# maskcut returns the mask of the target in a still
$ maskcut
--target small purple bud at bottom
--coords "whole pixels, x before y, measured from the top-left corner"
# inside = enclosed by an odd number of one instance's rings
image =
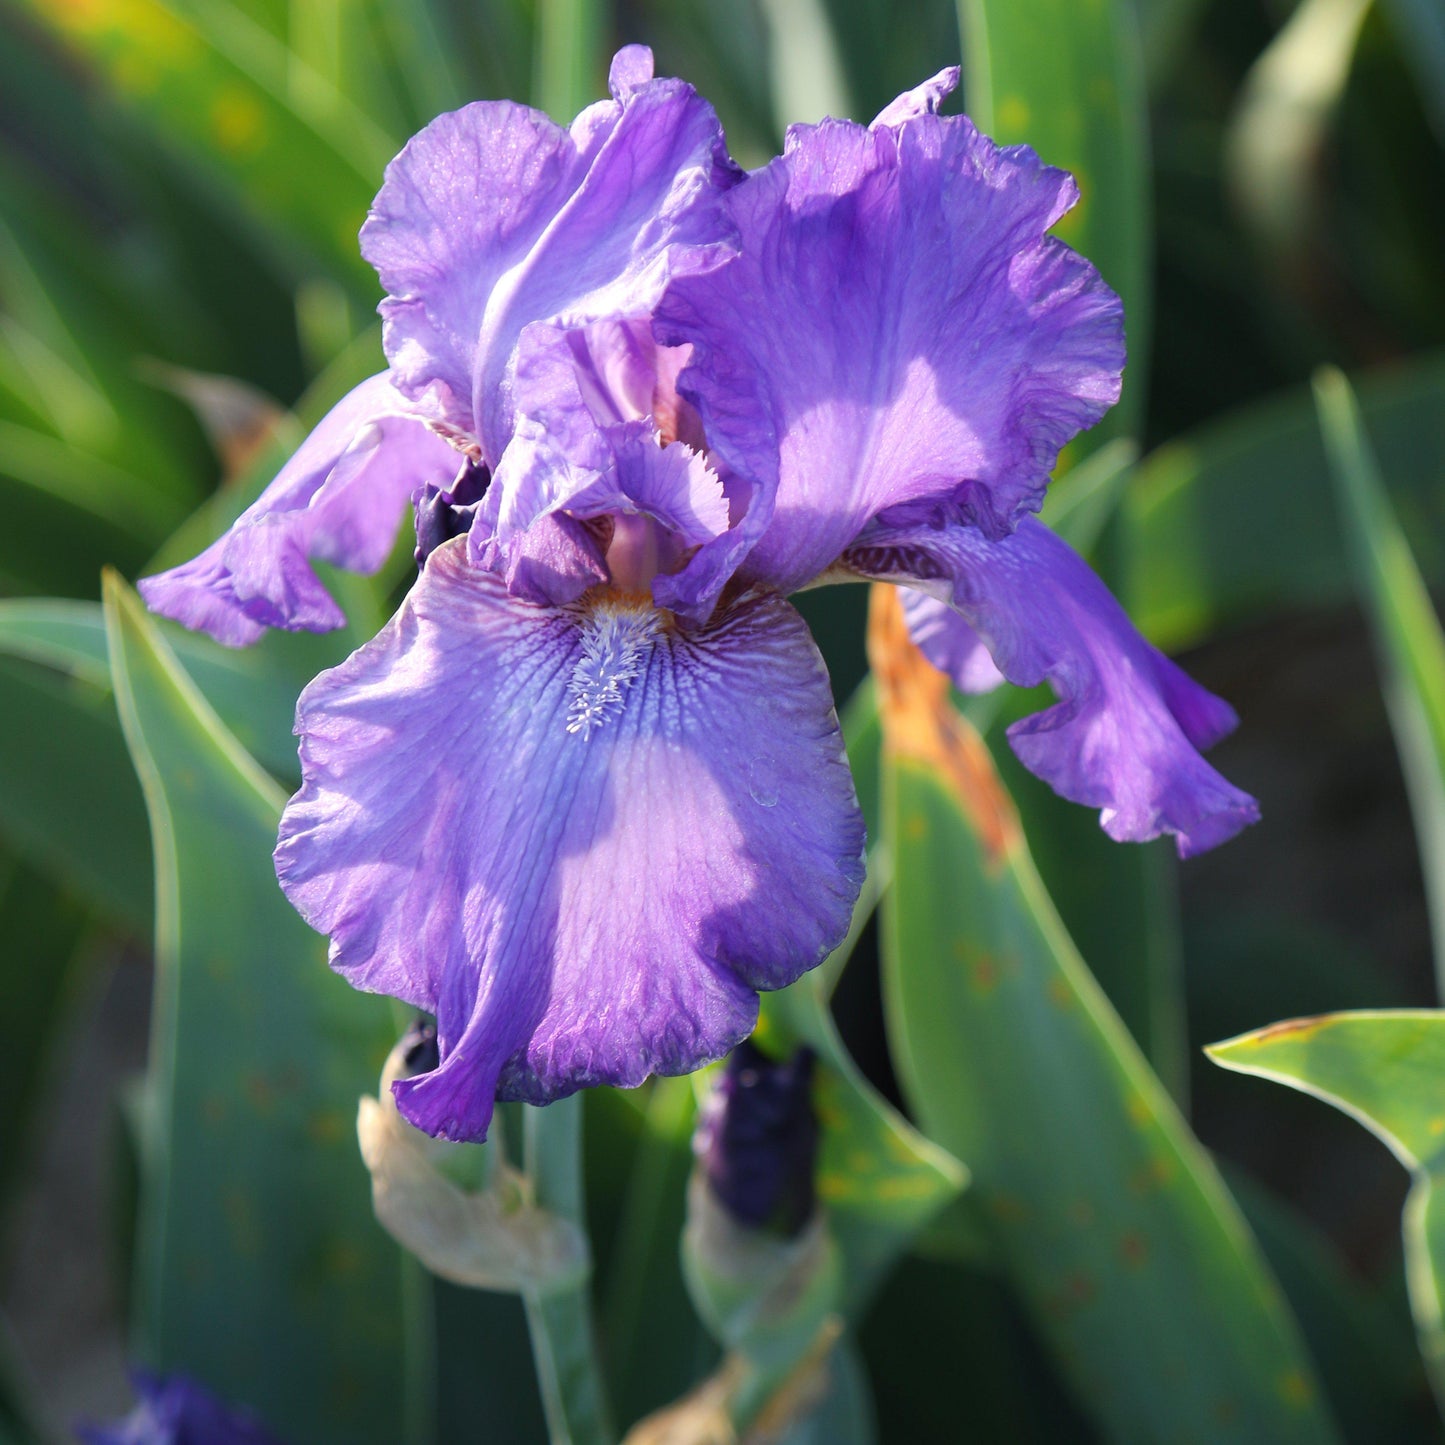
[[[815,1058],[811,1049],[801,1048],[788,1061],[773,1060],[748,1039],[734,1050],[698,1126],[693,1145],[712,1193],[736,1223],[788,1238],[798,1235],[814,1213],[816,1201],[814,1180],[819,1140],[818,1123],[810,1100]]]

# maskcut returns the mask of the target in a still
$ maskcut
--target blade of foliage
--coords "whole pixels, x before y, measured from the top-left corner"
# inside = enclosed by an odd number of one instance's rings
[[[381,1001],[353,992],[325,966],[325,943],[302,924],[275,885],[270,856],[283,794],[231,737],[149,621],[138,599],[112,573],[105,584],[112,673],[123,726],[145,792],[156,858],[156,997],[140,1211],[136,1297],[142,1354],[154,1367],[191,1372],[227,1398],[246,1402],[283,1435],[313,1442],[394,1442],[410,1439],[402,1265],[396,1247],[375,1223],[352,1124],[358,1097],[373,1086],[394,1036],[390,1012]]]
[[[229,649],[172,624],[159,621],[155,624],[189,675],[239,743],[274,775],[291,783],[299,771],[293,725],[296,697],[312,675],[342,658],[353,641],[348,635],[324,639],[273,632],[249,649]],[[0,654],[26,658],[106,692],[110,687],[109,656],[102,606],[73,599],[0,599]]]
[[[536,67],[533,89],[535,103],[561,124],[569,124],[572,117],[602,94],[609,52],[610,7],[602,0],[538,0],[536,27]]]
[[[1203,0],[1134,0],[1151,87],[1157,88],[1170,76],[1204,8]]]
[[[588,1095],[589,1194],[596,1194],[603,1151],[614,1157],[627,1149],[627,1167],[620,1183],[621,1207],[611,1241],[599,1270],[600,1318],[618,1419],[630,1424],[684,1395],[711,1366],[717,1353],[692,1307],[681,1273],[678,1243],[684,1226],[686,1186],[693,1163],[691,1141],[696,1111],[693,1083],[687,1078],[656,1078],[634,1110],[618,1091]],[[630,1130],[624,1134],[624,1111],[632,1116]]]
[[[1408,1315],[1359,1278],[1334,1245],[1307,1217],[1238,1171],[1227,1171],[1228,1181],[1300,1321],[1324,1389],[1348,1440],[1390,1440],[1394,1445],[1425,1444],[1439,1439],[1439,1425],[1428,1385],[1412,1337]]]
[[[1391,507],[1349,383],[1341,372],[1327,369],[1316,377],[1315,394],[1341,515],[1341,527],[1358,587],[1371,620],[1383,675],[1383,689],[1408,788],[1430,906],[1437,976],[1445,996],[1445,638],[1409,544]]]
[[[759,0],[759,9],[769,27],[772,42],[768,49],[774,113],[781,128],[796,123],[814,123],[826,117],[850,118],[866,122],[871,116],[856,113],[844,75],[833,25],[823,0]]]
[[[1169,1438],[1182,1418],[1209,1422],[1211,1440],[1321,1441],[1335,1438],[1293,1323],[1232,1199],[1075,951],[1034,870],[1014,809],[980,740],[951,709],[943,681],[908,642],[899,607],[891,601],[892,617],[880,607],[871,641],[882,692],[884,824],[896,870],[883,915],[884,989],[893,1055],[911,1107],[926,1132],[969,1164],[977,1204],[1005,1268],[1082,1402],[1109,1433],[1123,1439]]]
[[[1061,238],[1090,259],[1124,300],[1130,360],[1123,400],[1083,443],[1086,448],[1112,436],[1137,433],[1150,328],[1148,135],[1142,55],[1130,0],[957,0],[964,45],[964,97],[966,109],[983,131],[1004,143],[1028,143],[1048,163],[1072,171],[1080,186],[1081,202],[1054,229]]]
[[[144,805],[118,731],[109,691],[20,659],[0,655],[0,833],[7,845],[53,879],[63,882],[122,925],[140,931],[148,927],[153,892]]]
[[[1225,1068],[1274,1080],[1333,1104],[1367,1127],[1385,1143],[1415,1178],[1403,1215],[1407,1278],[1422,1352],[1440,1400],[1445,1409],[1445,1321],[1442,1317],[1442,1287],[1445,1283],[1445,1112],[1442,1108],[1440,1081],[1445,1075],[1445,1012],[1403,1010],[1344,1013],[1287,1021],[1209,1047],[1208,1056]]]
[[[9,966],[0,968],[0,1260],[3,1256],[5,1211],[31,1158],[32,1116],[48,1077],[51,1054],[69,1011],[86,958],[79,947],[90,925],[84,910],[35,869],[11,855],[0,853],[0,934]]]
[[[1272,612],[1338,605],[1348,594],[1350,574],[1338,527],[1328,508],[1310,504],[1326,466],[1312,397],[1301,387],[1234,412],[1154,451],[1142,461],[1122,511],[1128,537],[1130,612],[1154,642],[1170,651],[1193,645],[1220,630],[1258,620]],[[1419,565],[1430,579],[1445,576],[1445,493],[1438,484],[1445,467],[1445,355],[1434,353],[1356,378],[1361,409],[1405,532],[1417,543]]]
[[[371,276],[357,254],[355,236],[395,145],[323,75],[293,55],[279,38],[233,0],[125,0],[103,5],[53,5],[24,0],[28,11],[69,45],[80,60],[106,80],[119,100],[143,116],[170,145],[233,195],[251,219],[284,247],[303,246],[332,271],[370,294]]]
[[[4,1320],[0,1317],[0,1445],[50,1445],[51,1437],[41,1430],[28,1389],[23,1379],[20,1366],[14,1354]]]
[[[1435,0],[1385,0],[1404,58],[1414,67],[1419,83],[1420,93],[1437,135],[1445,142],[1445,12]]]

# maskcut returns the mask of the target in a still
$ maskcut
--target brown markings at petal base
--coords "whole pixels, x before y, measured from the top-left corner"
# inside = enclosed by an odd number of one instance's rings
[[[988,864],[997,868],[1022,839],[1014,804],[1000,781],[987,748],[975,730],[953,709],[947,679],[929,663],[910,638],[901,602],[893,585],[875,583],[871,589],[868,631],[868,658],[878,686],[885,752],[917,760],[929,766],[959,804],[981,844]]]

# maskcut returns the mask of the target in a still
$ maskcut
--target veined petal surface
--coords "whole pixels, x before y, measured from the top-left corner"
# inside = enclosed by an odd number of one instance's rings
[[[426,426],[384,373],[359,384],[326,415],[267,488],[222,537],[190,561],[137,584],[149,608],[235,647],[255,641],[267,627],[324,632],[341,626],[346,619],[309,564],[317,559],[361,573],[375,573],[390,552],[406,502],[419,485],[450,479],[462,462],[461,454]]]
[[[276,861],[283,889],[311,924],[332,937],[332,964],[357,986],[394,995],[437,1014],[441,1067],[396,1087],[401,1111],[428,1133],[471,1140],[484,1136],[495,1097],[545,1102],[590,1084],[636,1085],[650,1073],[685,1073],[723,1054],[754,1026],[758,989],[781,987],[821,960],[845,933],[862,877],[863,830],[821,660],[794,609],[771,593],[742,596],[701,629],[685,629],[644,600],[590,595],[572,607],[541,607],[512,597],[499,577],[470,567],[460,538],[435,551],[399,614],[372,642],[309,686],[298,708],[304,785],[284,813]]]
[[[384,344],[398,386],[437,418],[478,439],[487,464],[495,467],[512,432],[511,365],[519,336],[530,323],[552,320],[575,326],[601,317],[645,317],[670,277],[717,265],[731,250],[717,198],[738,174],[727,157],[717,116],[690,86],[675,80],[650,80],[651,58],[641,47],[628,47],[613,66],[614,99],[590,107],[566,130],[539,112],[510,102],[481,101],[438,118],[412,139],[390,166],[361,236],[363,254],[376,267],[388,296],[383,302]]]
[[[1060,447],[1117,400],[1124,357],[1121,305],[1090,264],[1045,232],[1078,198],[1073,180],[1023,147],[998,148],[963,118],[932,115],[938,85],[894,103],[905,119],[868,128],[837,121],[790,129],[785,154],[726,195],[725,206],[738,228],[742,253],[725,267],[673,281],[655,316],[658,340],[695,348],[678,388],[699,410],[711,452],[759,489],[739,527],[694,559],[695,569],[731,570],[751,547],[742,575],[791,591],[821,573],[880,512],[900,522],[949,517],[1000,537],[1039,503]]]
[[[1027,517],[1011,535],[994,542],[972,527],[882,529],[845,554],[844,563],[866,576],[912,582],[930,595],[909,608],[910,629],[926,655],[963,689],[976,690],[988,679],[974,644],[981,638],[1002,676],[1024,687],[1049,681],[1060,702],[1009,727],[1009,740],[1021,761],[1065,798],[1101,809],[1101,826],[1116,841],[1142,841],[1172,832],[1184,857],[1224,842],[1260,816],[1254,799],[1229,783],[1198,754],[1234,729],[1235,713],[1139,636],[1122,608],[1086,562],[1039,521]]]

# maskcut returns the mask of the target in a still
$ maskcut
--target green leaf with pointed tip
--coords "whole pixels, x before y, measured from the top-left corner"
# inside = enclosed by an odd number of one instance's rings
[[[1445,1102],[1441,1082],[1445,1077],[1445,1012],[1401,1010],[1331,1014],[1277,1024],[1207,1048],[1208,1057],[1225,1068],[1274,1080],[1324,1100],[1352,1116],[1379,1137],[1415,1177],[1403,1216],[1407,1275],[1421,1349],[1441,1403],[1445,1409],[1445,1321],[1442,1317],[1442,1294],[1445,1290]]]
[[[901,653],[884,692],[884,827],[896,870],[883,915],[884,998],[893,1057],[912,1112],[926,1132],[970,1166],[970,1193],[1002,1265],[1081,1400],[1108,1434],[1121,1439],[1172,1439],[1182,1419],[1206,1422],[1211,1441],[1325,1441],[1335,1439],[1294,1324],[1231,1197],[1072,946],[1035,872],[1014,811],[983,745],[948,706],[940,681],[914,653]]]
[[[116,922],[140,932],[149,926],[152,901],[150,853],[144,808],[117,724],[109,690],[23,659],[0,655],[0,838],[40,870],[75,890]]]
[[[1142,55],[1134,10],[1127,0],[957,0],[964,45],[964,97],[966,109],[983,131],[1002,143],[1027,143],[1048,163],[1069,170],[1078,181],[1082,200],[1054,229],[1057,235],[1092,261],[1124,301],[1130,360],[1122,403],[1082,443],[1088,449],[1109,437],[1137,433],[1150,325],[1148,132]]]
[[[301,246],[364,295],[372,294],[374,279],[357,252],[355,236],[396,145],[326,77],[291,53],[282,41],[233,0],[116,0],[100,5],[60,5],[24,0],[24,8],[108,83],[120,102],[144,117],[168,145],[192,161],[212,185],[219,183],[283,252]]]
[[[386,1003],[352,991],[325,966],[326,945],[294,913],[276,885],[270,857],[283,795],[220,723],[130,590],[111,574],[104,589],[116,701],[149,809],[156,860],[157,974],[135,1293],[143,1354],[154,1367],[191,1372],[227,1398],[247,1403],[284,1436],[321,1445],[391,1445],[410,1438],[407,1309],[399,1251],[372,1218],[369,1187],[353,1133],[357,1099],[373,1088],[394,1033]]]
[[[1341,526],[1359,590],[1371,622],[1384,679],[1384,693],[1408,788],[1430,907],[1437,979],[1445,996],[1445,638],[1409,544],[1390,504],[1353,393],[1343,373],[1332,369],[1320,372],[1315,381],[1316,400],[1340,510]]]
[[[1236,410],[1161,447],[1143,458],[1122,507],[1130,569],[1123,594],[1138,625],[1157,645],[1171,651],[1197,644],[1213,634],[1285,610],[1302,611],[1341,603],[1348,594],[1350,572],[1335,518],[1315,500],[1326,465],[1313,400],[1303,387]],[[1406,532],[1415,542],[1424,574],[1436,582],[1445,576],[1445,490],[1438,484],[1445,467],[1445,354],[1435,353],[1355,377],[1361,409]]]

